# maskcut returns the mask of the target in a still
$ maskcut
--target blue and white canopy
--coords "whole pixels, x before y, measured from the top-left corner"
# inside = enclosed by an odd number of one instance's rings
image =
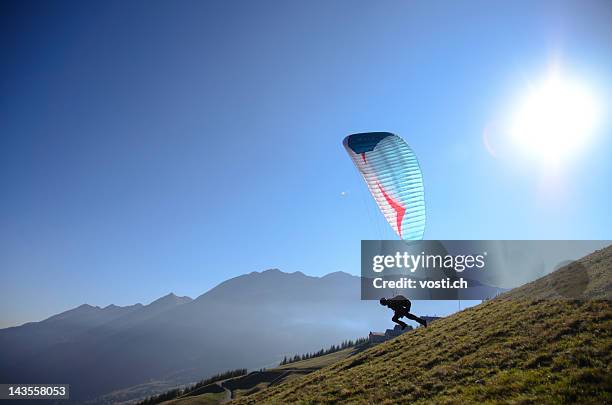
[[[378,206],[388,222],[402,240],[422,240],[425,227],[425,205],[423,181],[421,171],[415,154],[405,141],[397,135],[386,132],[371,132],[350,135],[345,138],[343,144],[347,152],[362,175],[368,187]]]

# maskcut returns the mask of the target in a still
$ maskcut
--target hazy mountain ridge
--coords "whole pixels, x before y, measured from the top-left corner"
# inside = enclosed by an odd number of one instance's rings
[[[86,303],[77,307],[53,316],[39,322],[30,322],[23,325],[4,329],[0,329],[0,361],[9,365],[13,362],[18,360],[20,356],[32,355],[54,345],[72,341],[88,331],[109,323],[122,317],[138,311],[144,307],[141,303],[123,307],[111,305],[105,307],[93,306]],[[3,350],[1,348],[11,348]]]
[[[139,303],[123,307],[111,304],[103,308],[85,304],[50,317],[40,322],[32,322],[19,326],[0,330],[0,356],[3,366],[0,373],[7,380],[16,380],[17,376],[22,376],[21,381],[30,381],[28,369],[41,369],[45,367],[50,370],[49,375],[57,371],[62,364],[68,364],[72,361],[79,362],[81,355],[73,353],[85,341],[100,341],[99,337],[112,334],[123,329],[129,329],[131,326],[190,301],[190,297],[178,297],[172,293],[145,305]],[[44,373],[38,373],[39,378],[47,378]]]
[[[283,354],[313,350],[347,339],[365,335],[370,329],[388,321],[383,310],[359,299],[359,278],[345,273],[337,273],[323,277],[311,277],[299,272],[287,273],[274,269],[244,275],[225,281],[193,300],[169,295],[149,304],[125,307],[111,306],[103,308],[83,305],[42,321],[0,331],[0,357],[3,361],[0,376],[6,382],[41,381],[72,383],[72,397],[79,399],[92,398],[110,391],[173,375],[179,375],[187,382],[202,376],[237,366],[256,367],[278,361]],[[49,325],[62,325],[58,331],[65,334],[61,339],[47,339]],[[97,322],[89,322],[89,315],[96,317]],[[22,335],[30,339],[23,340],[15,337]]]

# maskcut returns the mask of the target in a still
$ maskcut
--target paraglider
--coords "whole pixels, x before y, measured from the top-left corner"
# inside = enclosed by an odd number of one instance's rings
[[[370,132],[353,134],[346,137],[343,142],[345,149],[365,180],[370,192],[387,221],[402,240],[422,240],[425,227],[425,205],[423,181],[421,171],[415,154],[405,141],[397,135],[387,132]]]
[[[422,326],[427,327],[427,321],[424,319],[410,313],[411,305],[411,301],[402,295],[398,295],[390,299],[382,298],[379,300],[380,304],[389,308],[394,311],[394,315],[392,321],[400,325],[403,331],[408,325],[405,322],[401,321],[401,318],[406,317],[421,324]]]

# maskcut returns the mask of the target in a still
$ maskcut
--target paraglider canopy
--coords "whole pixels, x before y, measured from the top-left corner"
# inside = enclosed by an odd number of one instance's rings
[[[347,152],[364,179],[370,192],[387,221],[401,239],[410,240],[418,240],[423,238],[425,223],[425,210],[424,189],[421,171],[415,154],[405,141],[397,135],[387,132],[369,132],[349,135],[344,139],[343,144]]]

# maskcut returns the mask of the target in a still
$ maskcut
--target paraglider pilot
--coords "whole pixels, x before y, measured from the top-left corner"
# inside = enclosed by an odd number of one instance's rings
[[[406,328],[407,324],[399,319],[406,316],[409,319],[413,320],[425,327],[427,326],[427,322],[425,320],[410,313],[411,303],[407,298],[401,295],[398,295],[394,297],[389,299],[383,298],[380,299],[380,305],[386,306],[394,311],[394,315],[391,320],[396,323],[402,327],[402,330]]]

